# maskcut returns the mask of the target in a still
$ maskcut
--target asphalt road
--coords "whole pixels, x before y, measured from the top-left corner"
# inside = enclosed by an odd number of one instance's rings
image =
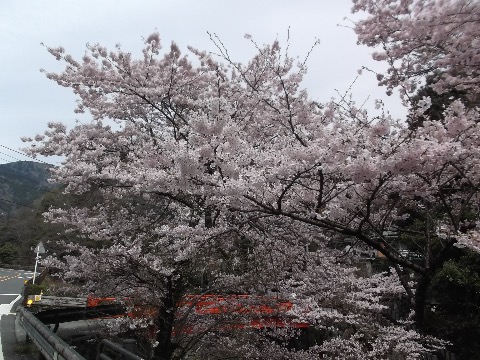
[[[12,308],[17,301],[20,300],[23,287],[24,281],[30,279],[34,274],[30,271],[16,270],[0,268],[0,353],[0,360],[11,360],[22,359],[22,357],[15,352],[17,341],[15,333],[15,315],[11,313]]]

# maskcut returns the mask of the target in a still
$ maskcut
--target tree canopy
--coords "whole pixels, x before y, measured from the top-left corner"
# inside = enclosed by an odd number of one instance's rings
[[[71,244],[72,256],[51,260],[69,279],[82,280],[89,291],[135,297],[141,302],[158,305],[156,355],[158,359],[180,357],[189,351],[202,352],[202,343],[214,344],[221,355],[228,351],[263,358],[317,358],[321,355],[348,359],[381,358],[393,353],[414,358],[435,347],[433,340],[410,329],[407,324],[384,318],[385,299],[405,294],[410,298],[419,330],[424,321],[425,295],[436,270],[442,267],[455,244],[478,249],[479,142],[478,109],[457,99],[446,106],[442,122],[428,118],[429,98],[424,98],[410,116],[422,116],[422,125],[414,129],[380,110],[375,116],[345,99],[319,104],[300,86],[307,67],[287,55],[278,42],[256,47],[258,53],[245,64],[234,61],[218,38],[211,36],[218,49],[217,55],[190,48],[191,60],[173,43],[163,51],[158,32],[146,37],[143,57],[137,59],[119,47],[112,52],[100,45],[89,46],[82,60],[75,60],[61,47],[48,49],[55,58],[66,63],[65,71],[45,75],[78,95],[77,112],[90,112],[93,121],[68,130],[62,123],[51,123],[45,134],[37,135],[29,153],[64,156],[66,162],[52,172],[55,181],[65,185],[67,193],[95,193],[99,201],[92,205],[52,208],[46,217],[78,235],[100,242],[102,248]],[[384,48],[373,56],[390,64],[387,74],[378,76],[380,84],[399,89],[406,103],[426,77],[439,68],[442,74],[431,87],[437,92],[460,90],[478,97],[478,1],[386,1],[354,0],[354,11],[367,11],[367,18],[355,24],[360,43]],[[192,342],[174,332],[176,305],[185,294],[205,292],[259,294],[295,300],[290,314],[318,329],[341,329],[341,335],[324,337],[309,349],[293,349],[280,340],[296,335],[285,333],[284,327],[266,335],[255,331],[236,338],[212,325]],[[381,252],[392,265],[391,273],[362,278],[337,249],[347,237]],[[422,219],[418,249],[420,261],[405,255],[386,235],[390,230],[409,233],[408,218]],[[412,285],[406,270],[415,273],[417,281]],[[209,324],[205,317],[194,321]]]

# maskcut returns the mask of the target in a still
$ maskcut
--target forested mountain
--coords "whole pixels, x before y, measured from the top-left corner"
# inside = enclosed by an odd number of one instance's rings
[[[0,217],[7,218],[20,209],[29,207],[33,201],[37,199],[43,194],[53,189],[54,185],[48,183],[48,179],[49,175],[48,171],[49,165],[31,161],[19,161],[0,165]]]
[[[0,264],[23,264],[27,265],[33,262],[34,255],[30,248],[40,241],[46,241],[58,232],[50,225],[44,223],[42,214],[46,209],[47,205],[42,204],[43,200],[52,196],[50,192],[55,190],[56,186],[48,182],[49,172],[48,174],[49,165],[39,163],[31,161],[19,161],[0,165]]]

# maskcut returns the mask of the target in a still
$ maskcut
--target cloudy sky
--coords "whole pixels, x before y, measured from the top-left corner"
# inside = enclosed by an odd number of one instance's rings
[[[381,64],[372,61],[370,57],[371,49],[356,45],[356,38],[350,26],[355,18],[350,14],[351,0],[345,0],[222,0],[41,0],[0,0],[0,163],[29,159],[14,151],[26,146],[19,140],[23,136],[32,136],[43,131],[49,121],[60,121],[72,126],[79,115],[73,113],[75,98],[69,89],[63,88],[48,79],[40,72],[41,68],[51,71],[59,71],[63,68],[40,43],[50,46],[62,46],[77,59],[83,55],[87,43],[99,43],[112,49],[117,43],[134,54],[140,54],[142,39],[157,29],[165,46],[174,40],[185,52],[188,45],[204,50],[215,51],[207,32],[215,33],[220,37],[234,59],[246,62],[255,50],[244,37],[245,32],[251,34],[258,43],[266,43],[277,39],[284,44],[290,27],[290,54],[296,54],[303,60],[317,37],[321,41],[309,58],[309,73],[304,84],[316,101],[327,101],[338,92],[344,93],[355,79],[359,68],[364,65],[377,70],[383,69]],[[405,113],[397,98],[384,96],[384,89],[377,87],[374,75],[365,72],[351,88],[357,102],[368,100],[366,106],[373,109],[373,99],[382,98],[388,110],[396,117],[402,117]],[[60,159],[47,159],[53,164]]]

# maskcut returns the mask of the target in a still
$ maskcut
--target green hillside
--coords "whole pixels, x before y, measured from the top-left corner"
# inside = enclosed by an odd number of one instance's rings
[[[0,217],[7,218],[18,212],[19,209],[31,206],[32,202],[39,198],[43,194],[53,189],[55,187],[47,181],[49,176],[49,165],[31,161],[19,161],[0,165]]]
[[[42,201],[51,191],[55,191],[56,186],[48,183],[49,173],[49,165],[31,161],[19,161],[0,165],[0,264],[31,264],[34,257],[31,247],[35,246],[37,242],[48,238],[47,234],[56,232],[50,225],[44,224],[42,214],[47,209],[42,205]]]

